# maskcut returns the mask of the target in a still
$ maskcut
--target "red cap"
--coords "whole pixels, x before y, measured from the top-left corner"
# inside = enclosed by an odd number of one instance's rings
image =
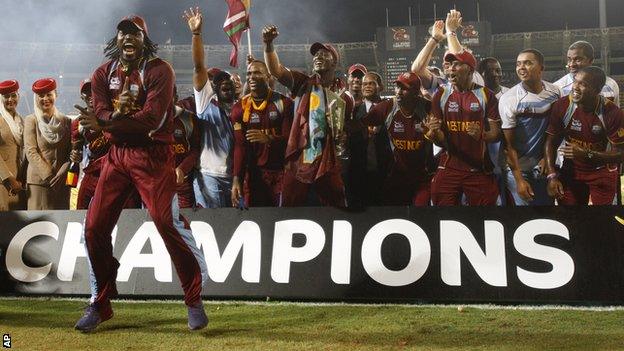
[[[476,69],[477,63],[477,62],[474,56],[469,52],[465,50],[463,50],[459,53],[455,54],[448,52],[445,54],[444,59],[445,62],[460,61],[458,62],[464,63],[468,65],[474,70]]]
[[[143,31],[146,36],[148,33],[147,27],[144,19],[141,17],[137,15],[130,15],[125,17],[118,23],[117,28],[119,30],[121,30],[123,26],[129,25],[133,26],[139,30]]]
[[[406,88],[411,89],[420,89],[421,85],[421,81],[418,75],[412,72],[406,72],[399,75],[395,81],[395,83],[399,83],[405,86]]]
[[[214,79],[215,76],[222,71],[221,69],[213,67],[208,69],[207,72],[211,79]]]
[[[357,63],[352,65],[351,65],[348,70],[348,75],[352,75],[355,71],[359,71],[363,73],[361,74],[365,74],[368,72],[367,68],[363,64]]]
[[[336,62],[336,64],[339,60],[339,56],[338,52],[334,46],[328,43],[322,44],[324,43],[315,42],[310,48],[310,54],[315,55],[320,49],[324,49],[330,52]]]
[[[37,80],[33,83],[32,88],[33,92],[39,94],[43,94],[48,93],[56,89],[57,85],[56,86],[56,81],[52,78],[45,78]]]
[[[0,82],[0,94],[4,94],[3,95],[12,93],[18,91],[19,87],[19,85],[18,81],[14,80],[5,80],[7,81]]]
[[[80,93],[83,94],[90,94],[91,92],[91,79],[88,78],[88,79],[83,80],[80,84]]]

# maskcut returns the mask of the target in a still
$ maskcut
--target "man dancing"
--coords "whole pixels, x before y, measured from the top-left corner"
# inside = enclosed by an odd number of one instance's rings
[[[118,23],[116,37],[110,40],[104,52],[110,60],[98,68],[92,76],[92,85],[94,112],[80,108],[82,125],[90,129],[96,125],[101,128],[112,144],[102,166],[99,182],[88,209],[85,224],[85,240],[90,261],[96,281],[97,295],[74,328],[87,333],[113,316],[110,300],[117,292],[115,280],[119,263],[113,256],[111,234],[131,188],[136,187],[152,218],[170,255],[180,279],[188,309],[188,327],[193,330],[205,327],[208,322],[201,300],[202,281],[208,277],[204,258],[195,243],[188,222],[179,213],[173,155],[170,145],[173,141],[173,104],[174,74],[171,65],[155,56],[157,47],[149,38],[146,24],[140,16],[128,16]]]

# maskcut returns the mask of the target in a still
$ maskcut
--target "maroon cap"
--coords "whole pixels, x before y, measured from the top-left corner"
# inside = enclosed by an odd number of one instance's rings
[[[55,90],[57,86],[56,81],[52,78],[44,78],[38,80],[33,83],[32,88],[33,92],[39,94],[43,94],[48,93]]]
[[[221,69],[214,67],[208,69],[207,72],[211,80],[214,79],[215,76],[222,71]]]
[[[395,83],[399,83],[409,89],[420,89],[421,85],[421,81],[418,75],[412,72],[406,72],[399,75],[395,81]]]
[[[80,93],[83,94],[90,94],[91,92],[91,79],[88,78],[88,79],[83,80],[80,84]]]
[[[324,49],[330,52],[336,62],[336,64],[339,60],[339,56],[338,52],[334,46],[328,43],[322,44],[324,43],[315,42],[310,48],[310,54],[315,55],[320,49]]]
[[[365,74],[368,72],[367,68],[363,64],[357,63],[352,65],[351,65],[348,70],[348,75],[352,75],[354,72],[359,71],[363,73],[361,74]]]
[[[5,80],[7,81],[0,82],[0,94],[4,94],[3,95],[12,93],[18,91],[19,87],[19,85],[18,81],[14,80]]]
[[[448,52],[445,54],[444,59],[445,62],[460,61],[458,62],[464,63],[468,65],[474,70],[476,69],[477,63],[477,62],[474,56],[469,52],[465,50],[463,50],[459,53],[455,54]]]
[[[117,28],[119,30],[121,30],[123,26],[128,25],[130,25],[136,27],[137,29],[143,31],[147,36],[148,32],[147,27],[144,19],[141,17],[137,15],[130,15],[125,17],[118,23]]]

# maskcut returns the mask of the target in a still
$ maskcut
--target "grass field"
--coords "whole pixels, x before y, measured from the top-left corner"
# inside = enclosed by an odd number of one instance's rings
[[[624,349],[624,309],[592,311],[587,310],[486,308],[465,307],[460,313],[457,307],[420,307],[400,305],[327,305],[264,303],[260,304],[234,303],[212,303],[205,305],[211,322],[206,329],[196,332],[189,331],[186,326],[186,309],[182,303],[158,302],[146,303],[114,302],[115,317],[101,325],[93,334],[82,334],[73,329],[74,322],[81,316],[84,302],[74,300],[16,299],[0,299],[0,334],[10,333],[13,349],[20,350],[304,350],[404,350],[412,349],[439,350],[607,350]]]

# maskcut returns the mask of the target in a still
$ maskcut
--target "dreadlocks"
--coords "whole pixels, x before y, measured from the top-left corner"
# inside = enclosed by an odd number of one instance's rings
[[[107,42],[106,46],[103,52],[107,58],[112,59],[118,59],[121,53],[117,45],[117,35]],[[144,38],[143,56],[148,57],[155,56],[158,49],[158,45],[152,42],[146,35]]]

